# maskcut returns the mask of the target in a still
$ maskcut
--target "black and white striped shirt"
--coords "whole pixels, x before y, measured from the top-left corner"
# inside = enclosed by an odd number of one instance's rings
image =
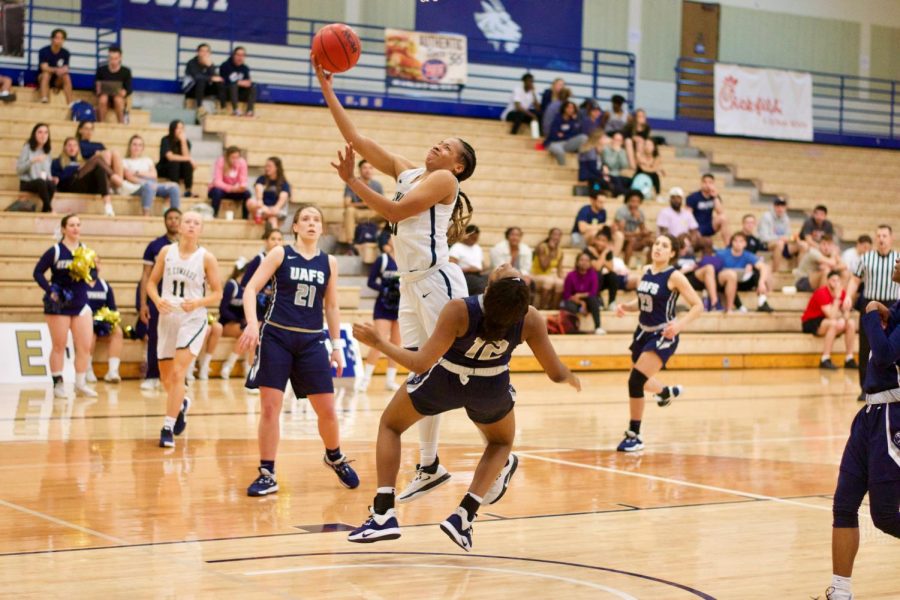
[[[885,255],[881,255],[874,249],[861,256],[855,274],[865,282],[864,295],[866,299],[878,301],[884,303],[893,302],[900,299],[900,284],[892,282],[892,273],[897,259],[900,254],[894,250]]]

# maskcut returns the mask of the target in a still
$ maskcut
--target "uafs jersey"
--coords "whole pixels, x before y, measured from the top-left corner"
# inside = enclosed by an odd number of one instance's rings
[[[677,291],[670,290],[668,286],[669,279],[675,271],[674,267],[670,267],[658,273],[654,273],[649,269],[645,272],[637,287],[637,292],[639,311],[639,324],[646,329],[654,329],[661,328],[675,318],[675,309],[679,295]]]
[[[206,285],[204,262],[206,251],[203,247],[198,247],[191,255],[186,258],[181,257],[178,244],[172,244],[166,254],[164,268],[161,297],[174,305],[179,305],[184,299],[200,299],[205,295]],[[201,307],[192,312],[201,311],[204,315],[207,308]]]
[[[266,321],[284,327],[315,331],[323,331],[323,312],[324,298],[330,276],[329,256],[319,250],[314,257],[308,259],[304,257],[290,245],[284,245],[284,259],[273,275],[273,296],[266,315]]]
[[[449,251],[447,241],[447,231],[457,199],[451,204],[436,204],[427,210],[403,220],[393,225],[395,257],[400,274],[422,271],[447,263]],[[405,170],[398,177],[396,193],[393,200],[398,202],[421,182],[421,177],[425,172],[425,167]]]

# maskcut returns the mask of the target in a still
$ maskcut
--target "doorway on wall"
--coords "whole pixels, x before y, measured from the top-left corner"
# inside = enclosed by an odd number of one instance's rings
[[[684,70],[678,74],[678,106],[677,117],[682,118],[690,118],[713,119],[713,66],[704,61],[718,61],[719,41],[720,4],[685,0],[682,4],[682,29],[681,33],[680,66]]]

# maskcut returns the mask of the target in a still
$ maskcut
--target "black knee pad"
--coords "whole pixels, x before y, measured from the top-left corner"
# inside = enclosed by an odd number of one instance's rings
[[[633,367],[630,373],[628,382],[629,396],[631,398],[644,398],[644,386],[648,378],[648,377]]]

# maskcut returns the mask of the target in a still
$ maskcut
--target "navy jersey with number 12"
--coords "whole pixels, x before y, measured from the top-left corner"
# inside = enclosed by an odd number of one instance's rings
[[[483,295],[464,297],[468,312],[469,326],[465,334],[457,338],[449,350],[445,353],[444,358],[454,364],[474,368],[481,368],[508,365],[513,350],[522,342],[522,331],[524,324],[524,318],[506,331],[502,338],[488,343],[481,338],[484,318]]]
[[[328,255],[319,250],[314,256],[308,259],[304,257],[290,245],[284,245],[284,259],[273,275],[273,295],[265,320],[285,327],[316,331],[323,331],[323,302],[330,275]]]

